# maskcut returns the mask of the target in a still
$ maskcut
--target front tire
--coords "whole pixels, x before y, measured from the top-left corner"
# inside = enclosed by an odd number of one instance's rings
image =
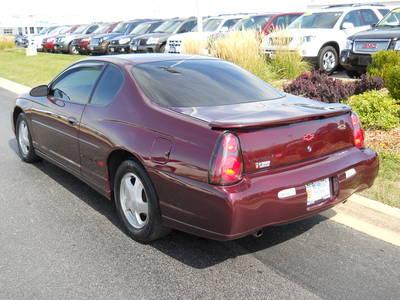
[[[36,154],[33,146],[32,141],[31,135],[26,117],[24,113],[20,113],[17,119],[16,126],[16,133],[18,148],[19,155],[23,161],[29,163],[33,163],[39,160],[39,158]]]
[[[130,236],[135,240],[142,242],[150,242],[160,238],[165,235],[170,231],[162,225],[160,208],[158,198],[154,187],[149,177],[143,167],[133,160],[126,160],[117,169],[114,180],[114,197],[115,203],[119,216],[123,222]]]
[[[330,74],[334,72],[338,66],[339,62],[339,57],[337,52],[335,48],[331,46],[326,46],[320,50],[318,67],[322,70]]]
[[[75,45],[72,45],[72,42],[71,42],[68,47],[68,50],[69,54],[76,55],[80,54],[79,53],[78,50],[77,50]]]
[[[363,73],[358,71],[353,71],[347,70],[345,71],[347,76],[350,78],[356,78],[354,79],[360,78]]]

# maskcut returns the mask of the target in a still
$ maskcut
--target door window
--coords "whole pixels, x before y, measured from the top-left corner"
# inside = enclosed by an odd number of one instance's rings
[[[197,24],[197,20],[191,20],[193,21],[188,21],[183,24],[179,30],[178,33],[183,33],[191,31],[196,25]]]
[[[229,30],[241,19],[229,19],[231,20],[227,20],[224,24],[223,27],[227,27]]]
[[[97,64],[99,65],[91,66],[73,67],[72,69],[68,70],[51,86],[51,90],[50,95],[56,98],[61,100],[74,102],[74,103],[85,104],[89,101],[89,98],[95,84],[101,73],[103,69],[103,64]]]
[[[117,95],[120,90],[122,86],[124,81],[124,77],[122,73],[119,68],[115,66],[110,64],[105,70],[97,85],[90,102],[91,104],[102,105],[106,105],[112,102]]]
[[[360,14],[360,10],[356,10],[349,12],[344,18],[342,23],[342,27],[345,22],[349,23],[351,23],[355,26],[353,27],[359,27],[363,25],[362,22],[361,16]]]

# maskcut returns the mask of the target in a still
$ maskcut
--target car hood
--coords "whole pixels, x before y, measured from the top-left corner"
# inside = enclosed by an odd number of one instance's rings
[[[369,30],[358,33],[350,37],[350,39],[387,39],[400,38],[400,27],[396,27],[392,28],[390,27],[382,27],[380,28],[376,27]]]
[[[186,40],[193,39],[197,40],[206,39],[212,35],[216,33],[213,32],[186,32],[188,33],[184,33],[170,36],[169,39],[178,40]]]
[[[98,39],[98,38],[102,38],[106,40],[110,40],[112,39],[123,35],[123,33],[106,33],[102,34],[94,35],[93,38]]]
[[[148,34],[144,34],[139,36],[141,39],[158,38],[164,40],[165,40],[173,34],[169,33],[146,33]]]

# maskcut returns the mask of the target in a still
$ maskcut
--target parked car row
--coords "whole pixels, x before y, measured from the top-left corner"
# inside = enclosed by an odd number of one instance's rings
[[[400,50],[400,30],[400,9],[391,10],[383,5],[375,4],[367,5],[353,4],[351,5],[335,5],[305,13],[300,12],[224,15],[204,18],[202,32],[198,31],[197,18],[175,18],[166,20],[154,19],[139,19],[123,22],[60,26],[43,29],[35,38],[38,50],[43,51],[76,54],[91,54],[95,55],[129,53],[183,53],[182,45],[189,40],[202,41],[206,42],[219,37],[230,31],[253,30],[259,32],[263,38],[262,46],[267,56],[273,56],[280,50],[299,52],[302,57],[321,69],[329,73],[335,71],[340,64],[345,68],[348,75],[352,77],[361,75],[371,61],[371,54],[381,50],[391,49]],[[21,45],[27,45],[27,40],[20,36],[15,42]]]
[[[193,17],[187,18],[175,18],[166,20],[154,19],[137,19],[125,22],[84,24],[52,27],[42,30],[35,38],[38,51],[77,54],[107,54],[130,53],[160,53],[164,52],[175,53],[180,53],[182,44],[186,39],[205,40],[233,30],[256,30],[265,35],[279,28],[284,28],[301,15],[301,11],[293,13],[277,13],[224,15],[203,18],[203,32],[198,32],[197,23],[197,18]]]
[[[355,5],[336,5],[304,14],[289,25],[286,30],[277,32],[271,34],[264,40],[263,47],[267,54],[273,56],[276,52],[283,48],[301,53],[302,57],[327,72],[332,72],[339,66],[341,52],[347,50],[349,46],[348,39],[375,26],[381,19],[391,11],[388,8],[379,4],[371,5]],[[350,72],[353,67],[347,67],[350,61],[354,61],[356,59],[346,54],[344,59],[342,55],[341,61]],[[380,44],[380,50],[388,48],[386,42]],[[375,44],[365,45],[375,48]],[[377,45],[375,50],[379,50]],[[367,52],[372,52],[370,48]]]

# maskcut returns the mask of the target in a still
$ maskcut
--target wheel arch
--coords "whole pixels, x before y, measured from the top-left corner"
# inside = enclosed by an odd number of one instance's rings
[[[328,46],[332,46],[337,52],[338,57],[340,54],[340,48],[339,44],[335,41],[330,41],[325,43],[324,43],[320,49],[319,53],[321,53],[322,49],[323,49]]]
[[[107,158],[107,165],[108,175],[111,192],[112,194],[114,187],[114,177],[118,168],[121,164],[123,162],[130,159],[134,161],[140,165],[146,170],[143,163],[139,157],[135,154],[125,149],[121,148],[117,148],[117,149],[112,150],[109,154]]]
[[[18,117],[21,113],[24,113],[23,109],[21,107],[17,106],[16,106],[13,111],[12,122],[13,128],[15,133],[16,129],[16,125]]]

